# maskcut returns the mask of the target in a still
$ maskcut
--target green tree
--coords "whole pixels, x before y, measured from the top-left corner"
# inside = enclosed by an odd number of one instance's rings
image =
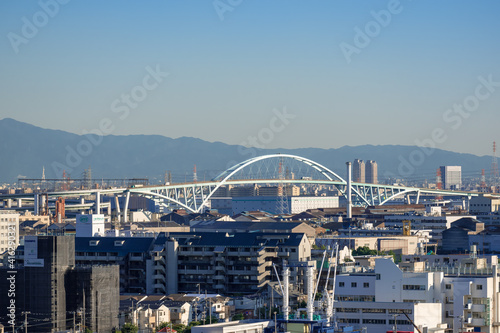
[[[130,323],[125,323],[127,324],[124,324],[121,330],[122,333],[136,333],[138,332],[138,328],[137,326]]]
[[[357,256],[372,255],[376,255],[379,253],[375,250],[371,250],[368,246],[363,246],[365,247],[359,247],[355,250],[352,251],[353,256]]]
[[[202,325],[206,325],[211,323],[214,324],[214,323],[218,323],[218,319],[216,317],[212,316],[208,318],[203,321],[202,319],[201,323]],[[211,317],[211,321],[210,319]]]
[[[179,333],[184,333],[184,332],[186,329],[187,328],[186,325],[182,324],[176,324],[172,326],[172,329],[178,332]]]
[[[233,321],[243,320],[244,318],[244,314],[242,313],[237,313],[239,314],[235,314],[232,318]]]
[[[163,329],[165,327],[170,326],[170,322],[161,322],[158,326],[156,330],[158,331],[159,330]]]

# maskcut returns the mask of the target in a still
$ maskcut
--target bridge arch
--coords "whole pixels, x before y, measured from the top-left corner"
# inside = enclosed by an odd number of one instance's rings
[[[345,180],[337,174],[328,168],[312,160],[302,157],[294,155],[288,154],[271,154],[267,155],[254,157],[239,163],[227,169],[217,176],[212,179],[218,183],[210,192],[206,198],[205,198],[199,208],[205,207],[208,201],[217,190],[222,186],[234,175],[241,170],[252,164],[256,163],[263,160],[274,158],[287,158],[295,160],[303,163],[313,168],[324,176],[331,181],[338,181],[343,184],[348,184]]]

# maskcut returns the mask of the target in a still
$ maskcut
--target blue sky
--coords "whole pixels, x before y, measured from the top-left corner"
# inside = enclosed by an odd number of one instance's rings
[[[248,137],[256,137],[258,146],[269,148],[293,148],[306,147],[337,148],[345,145],[382,144],[412,145],[421,141],[443,149],[480,155],[491,154],[491,141],[499,141],[500,105],[500,26],[498,1],[347,1],[245,0],[189,1],[122,1],[68,0],[15,1],[0,1],[0,118],[9,117],[45,128],[60,129],[79,134],[97,129],[104,118],[112,123],[110,134],[157,134],[173,137],[189,136],[232,144],[249,143]],[[166,73],[159,82],[147,77],[154,69]],[[133,92],[139,97],[131,106],[122,99]],[[276,122],[276,113],[290,114],[286,122]],[[457,113],[452,107],[468,103],[468,110]],[[118,107],[127,108],[126,116],[116,111]],[[357,51],[346,56],[346,45]],[[431,133],[440,130],[439,140]],[[145,90],[144,79],[152,89]],[[32,24],[37,32],[28,29]]]

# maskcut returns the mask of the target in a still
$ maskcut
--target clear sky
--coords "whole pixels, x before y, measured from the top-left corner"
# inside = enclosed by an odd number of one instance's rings
[[[187,136],[233,144],[246,144],[269,148],[295,148],[306,147],[337,148],[345,145],[382,144],[414,145],[419,140],[443,149],[480,155],[491,154],[492,140],[500,141],[500,36],[500,1],[414,0],[353,1],[241,0],[192,1],[185,0],[139,1],[56,0],[24,1],[5,0],[0,2],[0,118],[9,117],[45,128],[59,129],[79,134],[100,128],[111,134],[157,134],[175,138]]]

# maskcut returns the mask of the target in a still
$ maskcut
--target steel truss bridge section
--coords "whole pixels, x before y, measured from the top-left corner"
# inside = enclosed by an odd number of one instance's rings
[[[298,156],[285,154],[272,154],[252,158],[238,164],[226,170],[210,181],[190,182],[156,186],[152,185],[133,186],[126,188],[118,188],[93,190],[60,191],[46,193],[47,197],[53,199],[58,197],[71,198],[81,198],[82,208],[88,206],[84,198],[92,197],[95,202],[95,212],[100,213],[102,204],[100,198],[104,196],[115,196],[118,213],[123,211],[123,218],[126,223],[130,195],[145,197],[154,200],[156,204],[167,209],[182,208],[189,212],[199,213],[208,207],[209,200],[213,197],[216,191],[223,186],[232,185],[239,186],[243,185],[282,184],[301,184],[335,186],[345,198],[347,191],[347,181],[331,170],[320,164],[309,159]],[[469,198],[480,194],[476,192],[452,191],[390,185],[351,182],[351,187],[353,195],[352,201],[355,206],[368,206],[383,205],[398,198],[404,198],[406,203],[419,203],[422,196],[456,196]],[[324,179],[281,179],[277,177],[272,179],[234,179],[237,173],[255,163],[272,158],[291,159],[300,162],[317,171]],[[34,196],[39,194],[0,195],[0,201],[16,200],[35,201]],[[119,207],[117,197],[125,197],[124,207]]]

